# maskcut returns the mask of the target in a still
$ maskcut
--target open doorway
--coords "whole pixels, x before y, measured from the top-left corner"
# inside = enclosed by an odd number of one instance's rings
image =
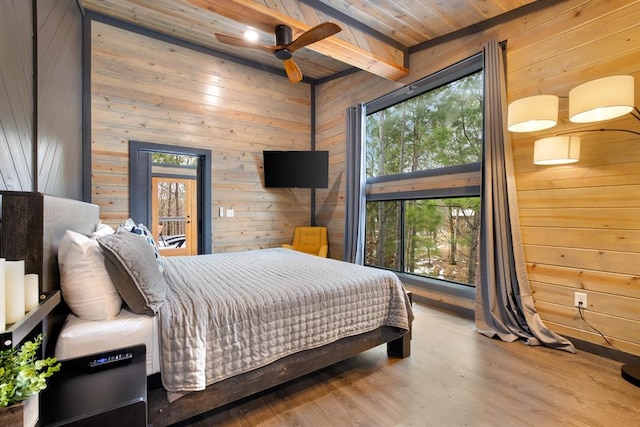
[[[130,207],[130,216],[134,221],[148,224],[164,256],[179,255],[191,255],[211,253],[211,150],[205,150],[134,141],[129,142]]]

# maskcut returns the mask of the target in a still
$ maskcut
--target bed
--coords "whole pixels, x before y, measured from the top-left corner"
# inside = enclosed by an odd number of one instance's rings
[[[391,357],[407,357],[410,353],[410,335],[411,309],[409,300],[397,277],[391,273],[278,248],[242,252],[155,259],[136,234],[121,232],[96,236],[100,214],[91,204],[39,195],[43,201],[43,241],[48,242],[43,256],[50,260],[50,271],[42,271],[44,284],[55,291],[69,270],[64,257],[60,257],[60,269],[55,262],[59,254],[68,251],[68,235],[75,233],[98,241],[110,277],[116,282],[148,282],[134,290],[117,288],[118,295],[99,293],[101,308],[117,307],[120,296],[125,302],[122,308],[100,316],[110,318],[96,320],[83,318],[82,310],[95,314],[88,306],[78,305],[73,292],[63,290],[63,299],[75,310],[67,315],[56,341],[56,355],[61,359],[142,343],[147,346],[147,375],[161,374],[163,387],[149,391],[149,422],[155,426],[173,424],[322,368],[384,343]],[[101,281],[93,271],[80,282],[98,287]],[[4,217],[2,234],[12,219]],[[3,206],[11,195],[3,194]],[[162,262],[160,275],[156,261]],[[81,210],[90,212],[79,217]],[[79,258],[76,252],[70,258]]]

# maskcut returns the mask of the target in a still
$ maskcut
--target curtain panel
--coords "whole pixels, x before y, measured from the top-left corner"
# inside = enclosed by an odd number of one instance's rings
[[[347,140],[347,164],[346,203],[343,260],[362,265],[364,261],[365,196],[366,168],[366,159],[364,137],[364,118],[365,110],[362,104],[354,107],[350,107],[346,110]]]
[[[484,147],[482,173],[480,246],[479,251],[479,274],[476,281],[476,297],[475,318],[476,328],[481,334],[506,341],[520,340],[529,345],[542,345],[575,353],[575,349],[569,341],[550,330],[545,326],[535,308],[528,277],[520,228],[510,135],[506,128],[506,80],[502,47],[496,38],[483,45],[485,86],[484,113]]]

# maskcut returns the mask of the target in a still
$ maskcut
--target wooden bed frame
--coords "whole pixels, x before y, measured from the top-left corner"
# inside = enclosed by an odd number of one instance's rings
[[[203,391],[190,393],[170,404],[162,388],[151,389],[148,394],[148,407],[149,423],[156,427],[177,423],[323,368],[385,343],[389,357],[405,358],[410,355],[410,333],[400,329],[385,326],[368,333],[346,338],[324,346],[290,355],[266,366],[213,384]],[[44,195],[40,193],[0,192],[3,216],[0,232],[0,254],[10,259],[26,259],[26,271],[41,274],[42,291],[47,292],[59,290],[59,271],[57,265],[57,245],[67,229],[90,236],[99,220],[98,206],[83,202]],[[47,331],[52,331],[50,336],[53,343],[68,311],[62,302],[62,309],[48,321]],[[47,352],[52,353],[53,345],[49,344]]]

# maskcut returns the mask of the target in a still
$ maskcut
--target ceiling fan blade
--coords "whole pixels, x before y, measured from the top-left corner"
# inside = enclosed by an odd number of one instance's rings
[[[250,48],[255,48],[264,50],[272,52],[282,47],[277,46],[273,46],[258,44],[239,38],[222,34],[216,33],[215,32],[215,36],[218,41],[222,43],[234,46]]]
[[[299,68],[295,62],[291,59],[285,59],[284,62],[285,70],[290,82],[294,84],[302,80],[303,76]]]
[[[333,35],[341,31],[341,27],[331,22],[326,22],[313,27],[302,34],[295,40],[288,45],[287,49],[292,52],[298,49]]]

